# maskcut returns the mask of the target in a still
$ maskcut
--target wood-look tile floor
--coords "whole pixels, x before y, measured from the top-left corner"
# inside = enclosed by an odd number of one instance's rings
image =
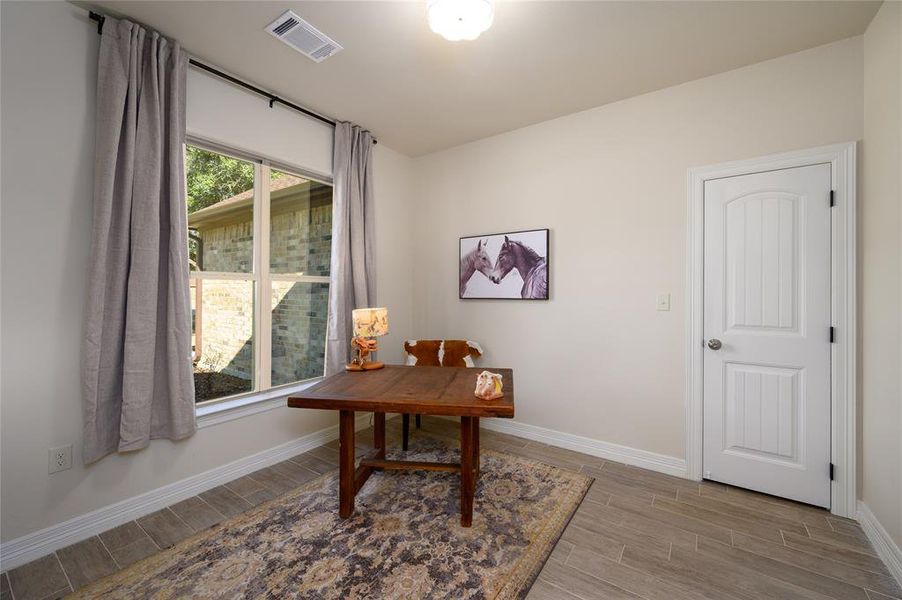
[[[481,435],[482,447],[519,455],[590,475],[596,479],[528,595],[528,600],[594,600],[598,599],[693,600],[823,599],[902,600],[902,590],[876,555],[857,522],[832,516],[828,511],[707,481],[700,484],[483,429]],[[0,575],[0,600],[40,600],[60,597],[256,505],[279,496],[336,467],[338,440],[235,480]],[[426,435],[457,443],[458,423],[425,417],[422,430],[414,430],[413,436]],[[363,455],[372,445],[372,429],[358,432],[358,452]],[[395,418],[388,422],[389,444],[399,446],[400,422]]]

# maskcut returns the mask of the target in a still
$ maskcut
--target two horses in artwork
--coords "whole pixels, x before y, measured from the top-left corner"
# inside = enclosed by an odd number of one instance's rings
[[[494,266],[486,250],[487,240],[479,240],[476,247],[461,258],[460,265],[460,297],[464,297],[470,279],[478,270],[497,286],[511,271],[516,270],[524,282],[520,292],[522,299],[548,299],[547,260],[521,241],[512,240],[505,236]]]

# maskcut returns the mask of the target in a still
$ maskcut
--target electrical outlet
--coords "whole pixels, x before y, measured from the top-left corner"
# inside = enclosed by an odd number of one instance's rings
[[[49,449],[49,472],[50,474],[70,469],[72,465],[72,444],[64,446]]]
[[[671,307],[671,298],[670,293],[662,293],[657,295],[656,302],[656,309],[659,311],[669,311]]]

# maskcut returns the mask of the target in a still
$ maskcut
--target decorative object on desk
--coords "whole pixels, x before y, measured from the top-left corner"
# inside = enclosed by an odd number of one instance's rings
[[[368,361],[369,354],[375,352],[377,348],[377,340],[360,337],[356,337],[351,339],[351,344],[356,354],[356,358],[345,368],[348,370],[371,370],[383,367],[383,364],[372,361]]]
[[[535,230],[467,237],[460,238],[459,245],[460,260],[459,281],[459,298],[464,299],[528,299],[549,300],[548,252],[549,244],[549,229]],[[486,269],[486,262],[492,263],[491,271]]]
[[[404,344],[404,349],[407,355],[406,365],[412,366],[475,367],[474,360],[482,356],[483,350],[477,342],[469,340],[407,340]]]
[[[503,386],[502,375],[483,370],[478,376],[475,392],[476,396],[484,400],[493,400],[503,397]]]
[[[373,338],[385,335],[389,332],[387,308],[364,308],[352,310],[352,318],[355,337],[350,341],[355,352],[355,358],[345,368],[349,371],[364,371],[380,369],[384,367],[384,363],[368,360],[369,355],[377,350],[377,342]]]

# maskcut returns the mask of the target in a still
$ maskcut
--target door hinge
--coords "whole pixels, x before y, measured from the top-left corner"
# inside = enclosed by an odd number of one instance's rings
[[[831,343],[835,343],[835,337],[836,339],[835,331],[835,327],[831,326],[829,329],[829,342]]]
[[[835,191],[831,189],[829,196],[829,206],[834,208],[835,204]]]
[[[829,463],[829,477],[832,482],[834,479],[834,465],[831,461],[831,463]]]

